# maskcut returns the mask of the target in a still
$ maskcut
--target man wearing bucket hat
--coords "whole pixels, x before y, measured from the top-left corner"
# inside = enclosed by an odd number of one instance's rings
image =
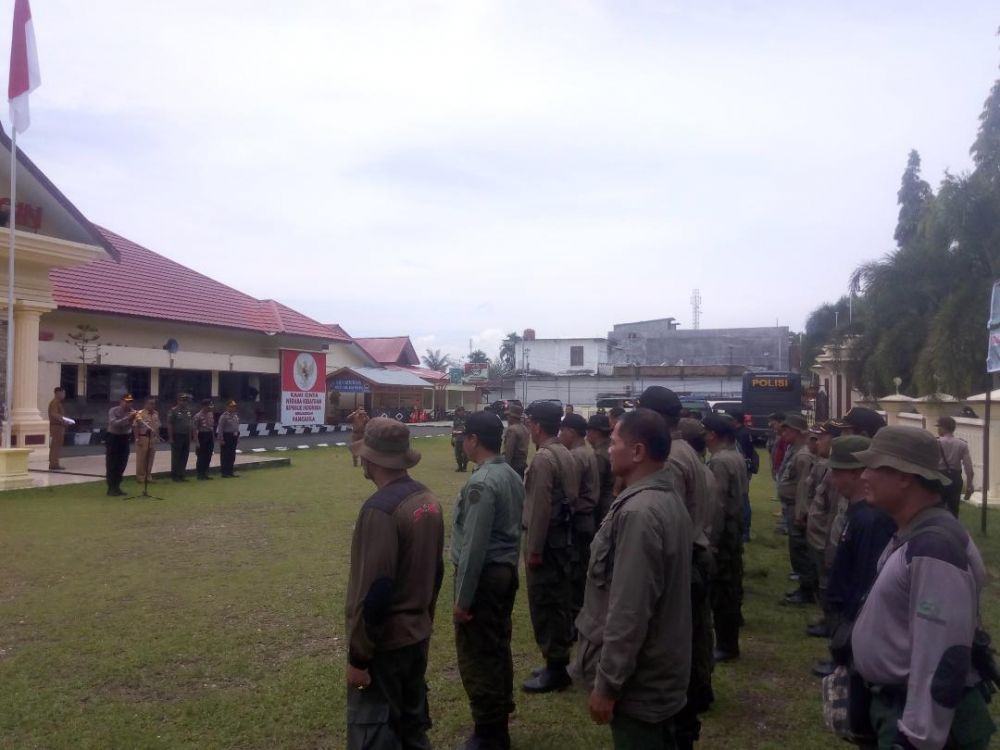
[[[456,504],[450,556],[455,567],[455,597],[453,614],[459,672],[468,696],[476,729],[461,750],[509,750],[508,716],[514,710],[511,641],[511,616],[517,589],[524,488],[520,478],[499,454],[504,423],[490,410],[471,414],[465,424],[464,449],[476,468],[463,488]]]
[[[427,488],[409,477],[407,471],[420,461],[420,453],[410,448],[409,428],[394,419],[376,418],[367,423],[363,440],[356,450],[364,474],[378,489],[362,506],[354,529],[345,612],[348,655],[347,749],[431,748],[426,732],[430,725],[425,676],[434,610],[443,575],[443,521],[440,503]]]
[[[530,442],[530,436],[527,429],[523,423],[523,407],[519,404],[511,404],[504,415],[507,420],[507,427],[503,435],[503,457],[515,472],[523,479],[527,466],[527,459]]]
[[[818,584],[810,556],[806,535],[806,525],[808,510],[809,477],[815,458],[805,445],[809,428],[805,417],[797,413],[788,413],[781,424],[782,438],[788,443],[778,490],[788,528],[789,559],[793,573],[798,576],[799,585],[798,589],[786,595],[784,600],[786,604],[796,605],[811,604],[815,599],[815,592]]]
[[[899,530],[880,557],[877,576],[854,624],[851,640],[854,667],[872,689],[870,716],[880,748],[987,748],[995,728],[986,707],[984,677],[975,666],[979,649],[974,647],[979,621],[979,597],[986,576],[980,553],[962,525],[941,504],[941,490],[949,481],[938,469],[940,453],[936,440],[927,432],[916,427],[890,426],[879,430],[868,449],[854,454],[866,467],[862,475],[870,493],[871,502],[894,518]]]

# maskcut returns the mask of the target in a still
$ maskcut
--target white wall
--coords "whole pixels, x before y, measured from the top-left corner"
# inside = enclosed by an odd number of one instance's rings
[[[516,350],[516,369],[523,370],[527,366],[530,370],[555,374],[587,370],[597,373],[598,365],[607,361],[607,339],[581,338],[568,338],[566,339],[540,339],[518,343]],[[579,366],[571,366],[571,347],[583,346],[583,364]]]

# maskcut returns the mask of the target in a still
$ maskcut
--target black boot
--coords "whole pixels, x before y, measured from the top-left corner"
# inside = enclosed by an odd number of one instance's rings
[[[561,661],[550,661],[540,674],[524,682],[522,687],[525,693],[545,693],[563,690],[568,687],[572,681],[567,671],[567,662]]]
[[[457,750],[510,750],[510,740],[506,716],[502,721],[476,724],[473,734],[459,746]]]

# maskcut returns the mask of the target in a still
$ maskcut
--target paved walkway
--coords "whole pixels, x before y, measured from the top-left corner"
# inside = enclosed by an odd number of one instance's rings
[[[38,487],[50,487],[100,481],[105,480],[105,459],[103,455],[64,456],[61,462],[66,471],[49,471],[47,456],[39,455],[29,460],[29,472]],[[237,471],[243,471],[290,465],[292,460],[287,457],[268,457],[251,454],[239,454],[236,458]],[[158,450],[154,462],[153,478],[169,477],[169,452]],[[130,451],[129,460],[125,473],[125,478],[135,478],[135,453]],[[194,475],[196,458],[192,451],[188,461],[187,474]],[[218,477],[218,454],[215,453],[210,471],[211,475]]]

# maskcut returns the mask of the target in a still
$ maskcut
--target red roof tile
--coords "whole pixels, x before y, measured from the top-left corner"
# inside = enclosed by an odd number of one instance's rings
[[[385,337],[355,338],[354,341],[362,347],[377,362],[384,365],[395,364],[403,366],[416,366],[421,363],[408,336],[399,336],[397,337]]]
[[[51,269],[50,274],[55,302],[62,308],[174,321],[270,333],[282,333],[331,340],[351,341],[346,334],[311,319],[274,300],[258,300],[171,260],[105,229],[96,227],[117,253],[119,260],[106,259],[72,268]],[[153,279],[158,283],[138,285],[140,279]]]

